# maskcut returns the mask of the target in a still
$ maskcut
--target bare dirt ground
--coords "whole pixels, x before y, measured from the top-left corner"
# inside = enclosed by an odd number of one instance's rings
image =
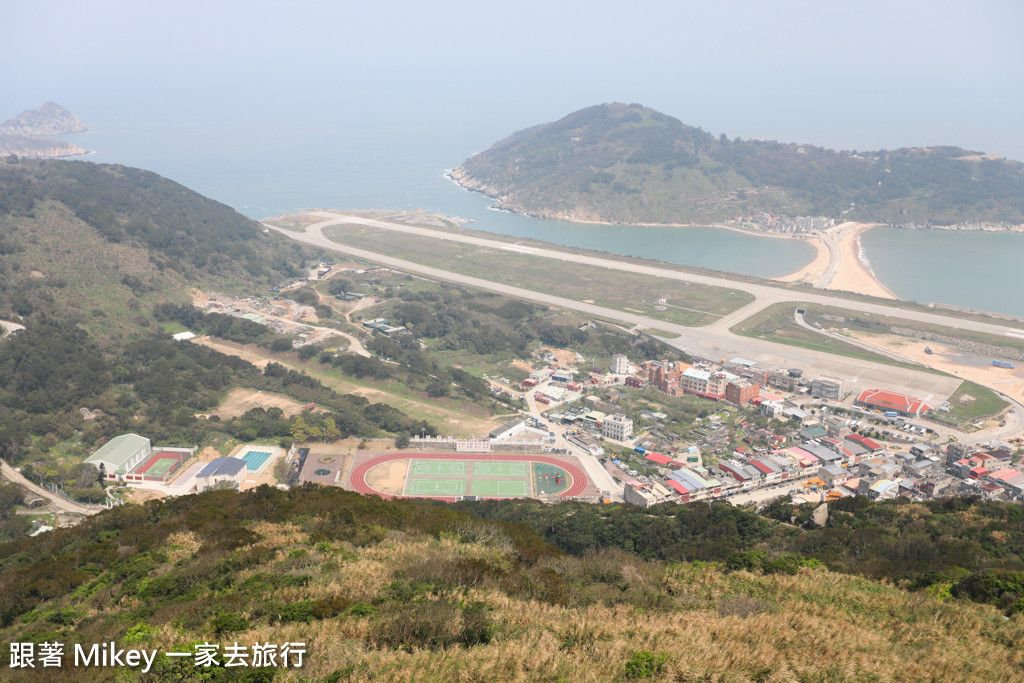
[[[288,418],[301,411],[303,404],[289,397],[279,394],[240,387],[231,390],[220,406],[214,411],[206,415],[198,415],[205,417],[216,415],[224,419],[228,419],[242,415],[249,410],[258,407],[266,409],[274,407],[280,408]]]
[[[192,339],[193,343],[200,344],[225,354],[238,357],[248,361],[257,367],[262,369],[271,362],[269,359],[255,352],[249,351],[240,345],[235,343],[212,339],[211,337],[205,336]]]
[[[794,272],[774,279],[783,282],[803,282],[813,285],[818,283],[823,276],[829,264],[830,256],[829,250],[821,239],[815,238],[804,241],[815,249],[815,254],[811,262]]]
[[[898,298],[881,283],[877,279],[874,274],[860,259],[860,236],[866,231],[876,226],[871,224],[863,225],[844,230],[838,242],[841,254],[840,266],[826,289],[833,290],[841,290],[896,300]]]
[[[125,498],[130,503],[140,504],[152,500],[161,500],[167,497],[168,494],[162,491],[136,488],[130,489],[130,495]]]
[[[402,495],[410,461],[408,460],[397,460],[384,463],[375,467],[368,472],[366,478],[367,484],[377,491],[392,495]]]
[[[1006,369],[988,365],[979,367],[958,362],[948,356],[954,357],[965,352],[959,349],[933,342],[929,342],[893,335],[881,335],[858,331],[841,330],[841,334],[887,349],[955,376],[1001,392],[1019,401],[1024,401],[1024,368]],[[930,347],[934,353],[928,355],[924,351],[925,347]]]
[[[514,367],[529,373],[533,373],[533,367],[528,363],[523,360],[519,359],[514,359],[510,364]]]
[[[575,352],[567,349],[543,349],[541,353],[551,353],[555,356],[559,365],[566,368],[575,367],[577,363]]]

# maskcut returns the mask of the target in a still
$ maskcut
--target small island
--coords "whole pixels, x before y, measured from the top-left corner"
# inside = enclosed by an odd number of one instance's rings
[[[0,124],[0,156],[15,156],[31,158],[59,158],[89,154],[87,150],[70,143],[54,139],[49,136],[81,132],[88,130],[73,113],[55,102],[48,102],[36,109],[26,110],[14,118]]]

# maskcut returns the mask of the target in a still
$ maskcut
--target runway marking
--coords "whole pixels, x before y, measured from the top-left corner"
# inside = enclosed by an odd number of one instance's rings
[[[1014,331],[1010,330],[1012,331],[1007,331],[1004,333],[1008,336],[1020,338],[1024,338],[1024,332],[1020,332]]]

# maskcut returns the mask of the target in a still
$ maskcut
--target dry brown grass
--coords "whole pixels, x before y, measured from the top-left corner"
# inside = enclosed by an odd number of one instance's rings
[[[822,683],[854,681],[1024,681],[1024,617],[1005,618],[995,608],[959,602],[948,602],[881,583],[821,570],[804,569],[796,575],[765,576],[744,572],[724,573],[712,566],[699,564],[665,567],[610,550],[587,558],[553,557],[526,568],[516,564],[499,538],[493,543],[464,542],[452,537],[433,538],[395,531],[384,534],[381,541],[361,548],[344,542],[314,544],[296,524],[261,522],[250,527],[261,539],[245,550],[267,555],[235,575],[234,588],[255,574],[310,577],[309,583],[276,589],[264,599],[284,604],[341,597],[366,604],[387,595],[392,582],[452,583],[424,596],[429,600],[447,599],[466,604],[481,600],[490,606],[496,637],[486,645],[399,649],[375,646],[381,623],[377,616],[348,613],[307,623],[271,623],[254,615],[262,606],[258,601],[238,611],[252,622],[249,629],[220,638],[224,643],[305,642],[308,652],[304,669],[284,671],[274,680],[318,680],[340,670],[344,681],[624,681],[624,664],[635,651],[648,651],[668,655],[659,680],[731,682],[757,681]],[[207,604],[172,604],[165,613],[182,615],[158,628],[146,645],[168,651],[211,636]],[[538,572],[550,572],[564,579],[571,595],[568,606],[541,601],[508,586],[528,586]],[[185,560],[199,549],[199,539],[187,531],[172,535],[164,569]],[[121,620],[146,606],[135,597],[104,604],[97,593],[89,604]]]

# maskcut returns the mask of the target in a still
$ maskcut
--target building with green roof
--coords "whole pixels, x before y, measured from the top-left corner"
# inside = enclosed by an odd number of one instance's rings
[[[108,478],[114,478],[118,475],[126,474],[143,461],[153,452],[150,439],[134,434],[125,434],[113,438],[87,458],[85,462],[100,468],[102,464]]]

